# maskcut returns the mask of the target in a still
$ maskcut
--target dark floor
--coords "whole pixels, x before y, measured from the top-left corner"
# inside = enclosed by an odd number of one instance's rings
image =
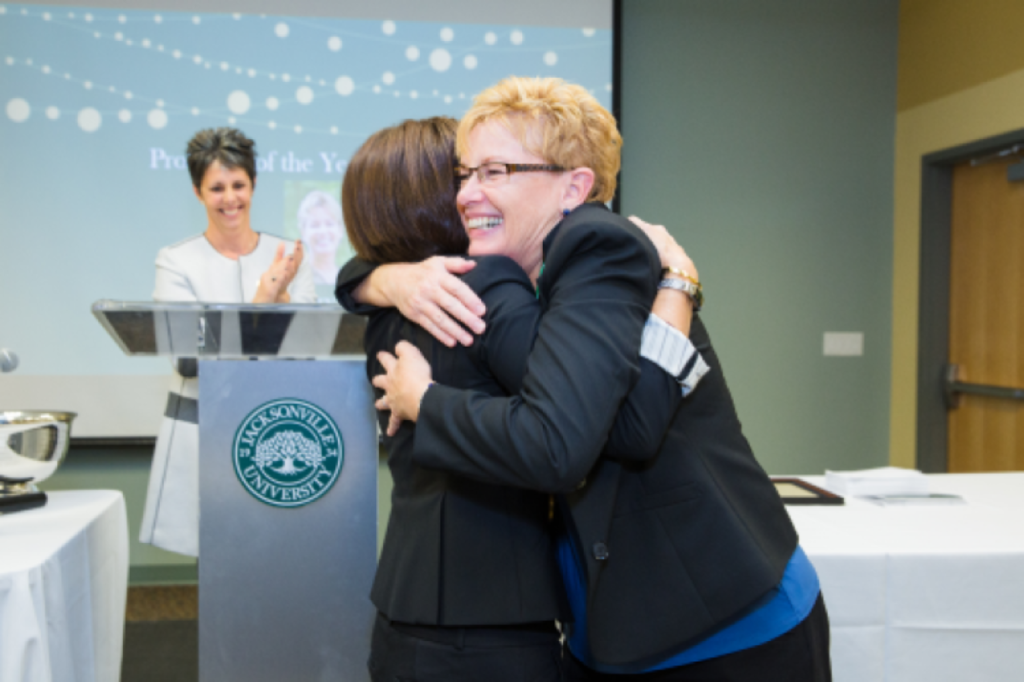
[[[128,592],[128,598],[121,682],[198,682],[198,668],[197,588],[193,586],[155,586],[151,587],[131,587]]]

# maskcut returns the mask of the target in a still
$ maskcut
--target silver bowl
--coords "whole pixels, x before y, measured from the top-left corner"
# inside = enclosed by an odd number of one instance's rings
[[[77,413],[49,411],[0,411],[0,494],[13,495],[34,491],[34,484],[51,476],[65,458],[70,442],[71,424]]]

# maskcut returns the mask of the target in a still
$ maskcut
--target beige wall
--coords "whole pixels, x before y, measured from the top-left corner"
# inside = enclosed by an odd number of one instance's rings
[[[921,177],[921,159],[924,155],[1018,129],[1024,128],[1024,41],[1018,31],[1024,23],[1024,4],[1016,0],[904,0],[901,6],[897,116],[894,185],[894,250],[892,376],[890,431],[890,461],[894,466],[915,466],[916,434],[917,326],[918,322]]]
[[[900,112],[943,98],[1010,74],[1024,67],[1024,42],[1019,31],[1024,24],[1024,3],[1019,0],[900,0],[899,68],[897,104]]]

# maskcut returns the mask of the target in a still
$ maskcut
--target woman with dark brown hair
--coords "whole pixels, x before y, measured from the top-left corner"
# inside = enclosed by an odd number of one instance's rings
[[[550,497],[545,493],[485,483],[417,465],[413,460],[416,425],[408,422],[383,439],[394,482],[391,513],[371,597],[379,612],[373,633],[369,670],[374,680],[414,679],[423,682],[433,680],[544,681],[561,679],[559,634],[554,622],[566,616],[550,527]],[[341,188],[348,238],[362,260],[374,264],[417,261],[434,255],[463,255],[469,243],[456,206],[454,142],[457,123],[448,117],[405,122],[372,135],[351,159]],[[384,372],[376,354],[406,340],[430,359],[436,381],[497,397],[518,394],[542,312],[529,278],[519,265],[504,256],[480,257],[462,279],[486,304],[486,331],[470,346],[448,347],[392,308],[352,307],[370,316],[364,340],[368,379]],[[613,429],[606,453],[627,452],[636,458],[640,430],[660,436],[670,415],[661,423],[650,414],[638,415],[628,398]],[[653,363],[644,362],[638,388],[679,392],[677,380]],[[378,413],[382,432],[387,430],[387,414]],[[657,437],[647,450],[654,453]]]
[[[560,680],[559,641],[555,621],[559,616],[559,578],[547,529],[548,497],[541,493],[476,483],[460,477],[415,466],[411,460],[415,428],[411,423],[383,441],[393,478],[392,509],[371,597],[379,612],[373,635],[370,669],[373,680],[420,679],[413,672],[415,662],[442,669],[446,680]],[[415,261],[434,255],[464,254],[468,243],[454,200],[454,141],[457,122],[448,118],[404,122],[372,135],[350,160],[342,186],[343,211],[349,239],[360,258],[370,262]],[[522,340],[512,329],[517,323],[515,291],[530,308],[531,291],[525,273],[509,259],[483,259],[463,280],[503,315],[473,347],[447,348],[392,308],[371,314],[364,339],[368,379],[383,371],[376,359],[377,351],[393,348],[400,339],[414,343],[434,364],[436,375],[451,383],[502,396],[523,370],[510,362],[488,363],[487,358],[525,358],[527,351],[503,348]]]

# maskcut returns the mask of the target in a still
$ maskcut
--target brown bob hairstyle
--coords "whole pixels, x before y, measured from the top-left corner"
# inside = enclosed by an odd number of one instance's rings
[[[343,180],[341,192],[344,220],[350,243],[360,258],[373,263],[407,262],[418,261],[431,256],[464,254],[468,247],[468,240],[456,206],[454,143],[458,122],[445,116],[419,120],[407,120],[398,125],[380,130],[369,137],[350,160]]]

